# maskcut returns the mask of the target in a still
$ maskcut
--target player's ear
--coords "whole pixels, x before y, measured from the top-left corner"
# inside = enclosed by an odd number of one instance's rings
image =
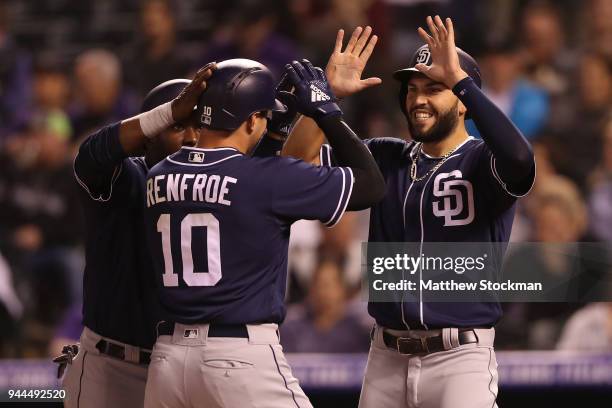
[[[246,128],[248,133],[250,134],[254,132],[256,127],[257,118],[256,113],[251,115],[250,115],[246,121]]]
[[[257,112],[249,116],[249,117],[246,121],[246,128],[248,133],[251,134],[258,131],[258,125],[261,121],[266,119],[262,117],[261,113]]]
[[[458,112],[460,116],[465,117],[465,115],[467,111],[467,109],[464,104],[460,101],[458,103]]]

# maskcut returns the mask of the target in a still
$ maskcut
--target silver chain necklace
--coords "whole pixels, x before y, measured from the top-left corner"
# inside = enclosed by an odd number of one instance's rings
[[[418,142],[417,151],[412,161],[410,172],[410,176],[413,182],[418,182],[424,179],[434,172],[438,170],[445,162],[463,143],[461,143],[445,154],[437,164],[428,171],[421,177],[417,177],[417,164],[422,148],[422,143]]]

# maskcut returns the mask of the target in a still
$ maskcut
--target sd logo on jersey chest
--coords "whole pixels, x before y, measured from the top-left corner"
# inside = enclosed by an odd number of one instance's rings
[[[457,226],[468,225],[473,221],[475,216],[473,186],[470,181],[462,179],[462,173],[459,169],[446,173],[440,173],[435,177],[433,185],[433,195],[439,200],[433,200],[432,205],[432,209],[434,216],[444,218],[444,226]]]

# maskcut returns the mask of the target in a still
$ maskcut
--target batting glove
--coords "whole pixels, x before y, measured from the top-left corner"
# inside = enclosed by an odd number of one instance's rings
[[[341,115],[342,112],[327,80],[323,70],[319,68],[315,68],[309,61],[304,59],[300,62],[294,60],[291,64],[287,64],[285,72],[291,84],[295,87],[293,94],[296,102],[297,110],[301,113],[312,118],[317,121],[325,117],[335,115]]]
[[[286,111],[282,112],[278,111],[272,111],[272,115],[267,124],[267,130],[276,134],[286,139],[290,132],[297,113],[296,99],[290,93],[292,86],[287,74],[285,73],[276,88],[276,98],[285,105]]]

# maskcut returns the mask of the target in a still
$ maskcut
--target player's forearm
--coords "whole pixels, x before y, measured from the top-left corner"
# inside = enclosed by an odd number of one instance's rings
[[[362,210],[370,207],[380,201],[384,196],[386,188],[384,179],[373,157],[366,147],[339,115],[324,117],[316,123],[322,129],[330,144],[337,160],[338,166],[351,168],[354,178],[353,190],[347,208],[349,210]]]
[[[529,143],[511,121],[476,85],[471,78],[465,78],[457,83],[453,88],[453,92],[457,95],[466,107],[481,134],[483,139],[495,157],[496,169],[500,176],[505,182],[514,183],[520,183],[531,174],[534,164],[534,157],[532,149]]]
[[[141,127],[138,116],[122,121],[119,128],[119,141],[123,150],[127,156],[131,156],[139,154],[142,154],[147,139]]]
[[[325,135],[314,120],[303,115],[296,123],[288,137],[281,151],[281,156],[297,158],[313,164],[319,164],[319,153],[321,146],[325,140]]]
[[[119,134],[119,140],[125,153],[129,155],[141,154],[145,146],[147,139],[157,136],[163,131],[171,126],[176,122],[173,117],[177,117],[181,114],[173,112],[173,106],[172,101],[162,104],[148,111],[122,121],[120,125]],[[177,112],[182,107],[176,107]]]

